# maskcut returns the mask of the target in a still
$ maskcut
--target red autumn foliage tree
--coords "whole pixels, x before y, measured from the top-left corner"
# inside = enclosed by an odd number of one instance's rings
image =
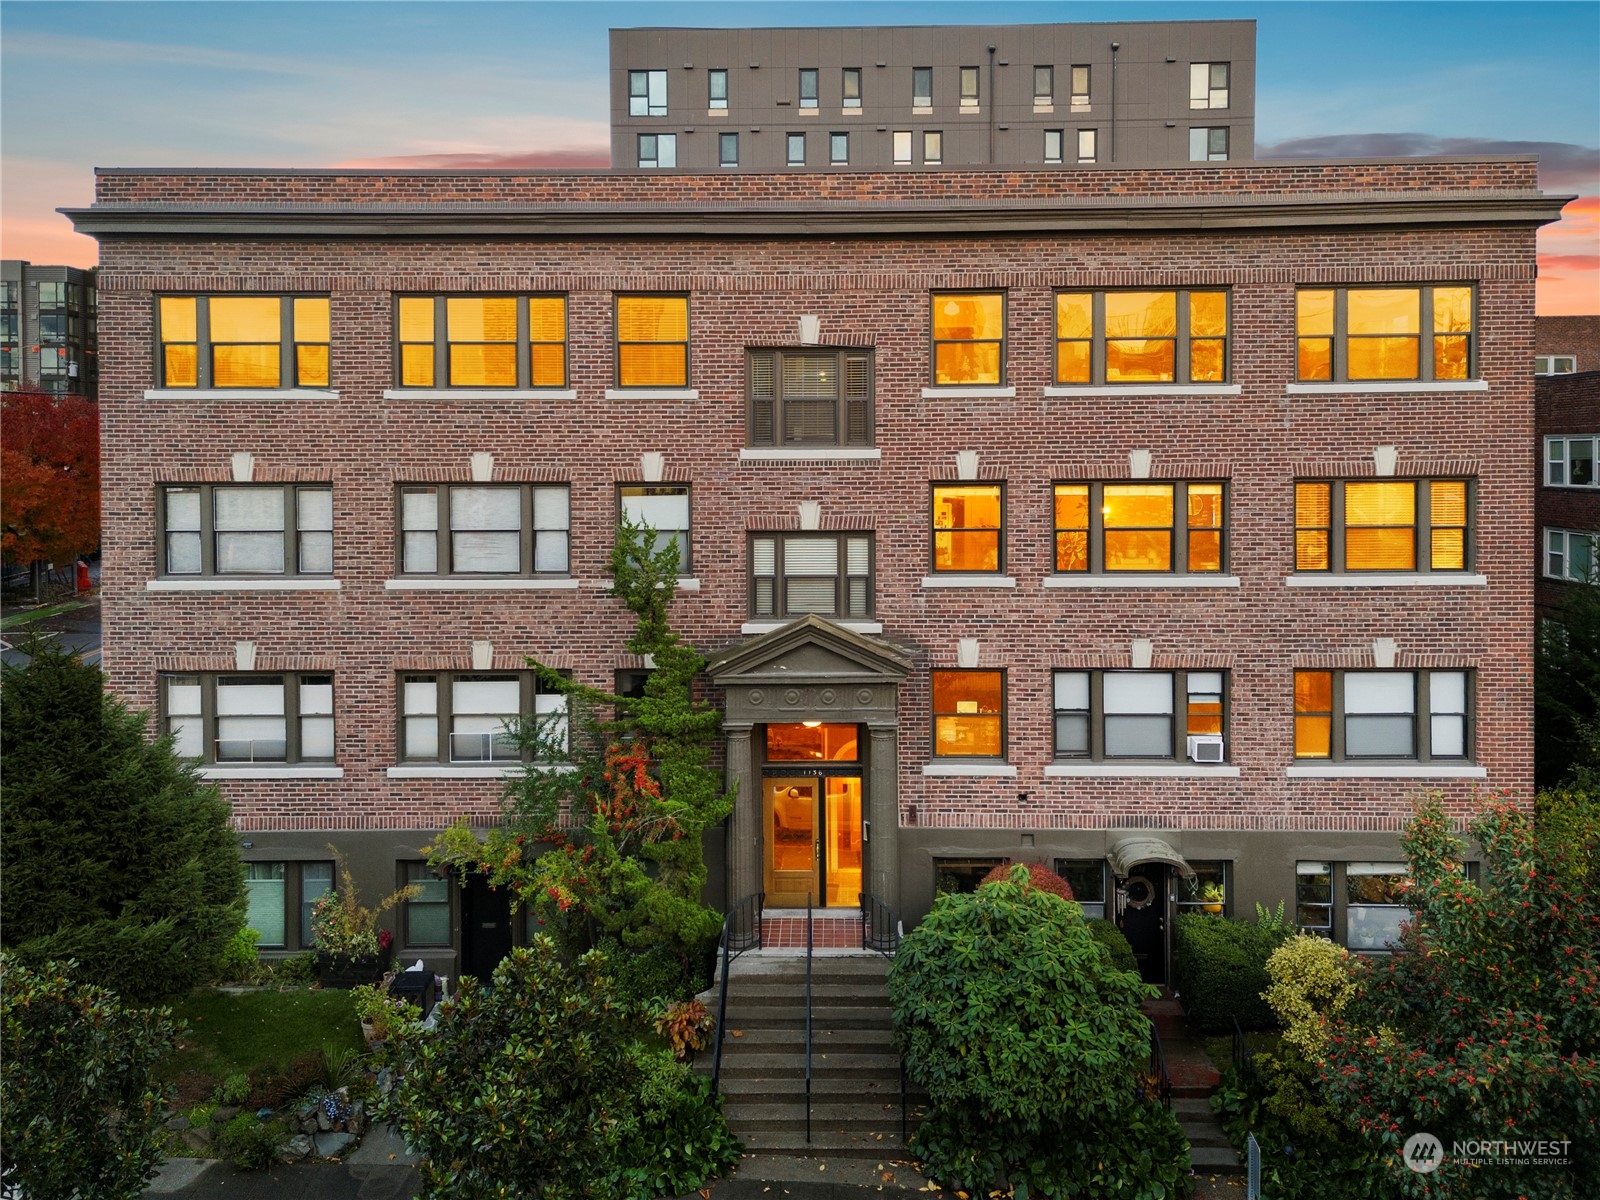
[[[1033,888],[1053,894],[1068,901],[1075,901],[1075,896],[1067,881],[1042,864],[1035,862],[1022,863],[1028,870],[1028,880],[1024,883],[1024,888]],[[1016,864],[1009,859],[998,864],[980,880],[980,886],[999,881],[1009,882],[1012,869]]]
[[[6,392],[0,400],[0,525],[3,529],[3,549],[6,559],[20,564],[44,559],[64,563],[97,547],[100,535],[100,483],[98,409],[94,403],[78,395],[55,396],[37,391]]]

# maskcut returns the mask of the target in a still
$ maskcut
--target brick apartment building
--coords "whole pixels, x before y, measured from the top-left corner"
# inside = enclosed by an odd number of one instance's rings
[[[1536,612],[1548,618],[1558,615],[1570,587],[1596,582],[1600,566],[1600,479],[1595,472],[1596,454],[1600,447],[1600,315],[1537,317],[1535,344],[1536,431],[1540,469],[1536,514],[1538,534]]]
[[[604,578],[619,510],[680,534],[684,563],[674,621],[708,653],[738,807],[711,853],[715,904],[765,890],[769,907],[817,900],[848,912],[864,890],[914,922],[935,897],[1009,856],[1048,862],[1067,874],[1089,911],[1120,914],[1151,978],[1164,976],[1170,916],[1185,905],[1289,902],[1302,923],[1369,949],[1393,932],[1398,832],[1421,788],[1464,815],[1482,787],[1531,797],[1532,484],[1534,233],[1563,202],[1540,194],[1531,157],[809,175],[101,170],[94,205],[68,214],[101,244],[105,662],[116,691],[149,710],[227,791],[251,866],[252,919],[271,947],[306,943],[305,905],[330,879],[329,841],[349,856],[366,896],[418,878],[428,890],[398,916],[399,952],[449,974],[480,970],[515,936],[500,897],[432,880],[418,849],[455,817],[493,821],[501,777],[522,766],[496,732],[508,716],[552,709],[524,668],[530,654],[601,687],[640,667],[621,651],[627,623]]]

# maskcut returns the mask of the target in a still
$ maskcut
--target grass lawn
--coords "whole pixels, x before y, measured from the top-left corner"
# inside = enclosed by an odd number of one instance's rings
[[[318,1052],[326,1045],[363,1052],[365,1048],[348,990],[314,990],[289,991],[261,990],[236,995],[201,989],[173,1006],[174,1016],[187,1020],[190,1028],[179,1049],[165,1064],[162,1075],[169,1080],[185,1074],[201,1073],[220,1080],[231,1074],[247,1073],[269,1065],[286,1063],[301,1054]]]
[[[0,619],[0,632],[9,631],[33,622],[75,610],[84,607],[85,602],[80,600],[70,600],[64,602],[27,610]]]

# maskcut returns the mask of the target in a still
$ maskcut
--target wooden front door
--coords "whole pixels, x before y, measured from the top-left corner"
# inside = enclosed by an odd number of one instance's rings
[[[822,899],[819,884],[820,835],[819,822],[820,778],[814,777],[768,778],[764,780],[764,816],[766,853],[765,874],[766,906],[776,908],[804,907],[808,901],[820,904]]]

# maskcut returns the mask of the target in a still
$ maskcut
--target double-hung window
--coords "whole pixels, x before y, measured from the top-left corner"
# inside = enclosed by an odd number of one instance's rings
[[[329,575],[333,569],[332,528],[332,489],[325,485],[202,485],[165,486],[159,489],[161,527],[160,574],[173,577],[218,576]]]
[[[1194,162],[1215,161],[1226,161],[1229,156],[1229,127],[1190,127],[1189,159]]]
[[[750,611],[755,617],[798,617],[811,613],[838,618],[867,618],[873,611],[872,542],[870,535],[806,533],[753,536],[750,545]]]
[[[1597,562],[1600,558],[1600,533],[1573,531],[1546,527],[1544,531],[1545,552],[1543,574],[1548,578],[1566,581],[1590,583],[1597,583]]]
[[[789,132],[786,136],[786,164],[792,166],[804,166],[806,161],[806,137],[804,132]]]
[[[1465,479],[1375,480],[1302,481],[1296,483],[1296,570],[1302,572],[1418,572],[1467,570],[1472,560],[1470,481]]]
[[[544,688],[533,671],[510,672],[446,672],[404,673],[400,678],[400,742],[403,760],[489,765],[534,761],[536,748],[552,756],[561,752],[566,744],[566,696]],[[525,737],[531,726],[537,737]]]
[[[799,68],[798,108],[803,111],[819,110],[819,72],[817,68]]]
[[[739,163],[739,135],[735,133],[719,133],[719,166],[724,167],[737,167]]]
[[[724,69],[710,69],[707,74],[708,82],[708,111],[726,111],[728,107],[728,71]]]
[[[1350,862],[1345,864],[1345,894],[1346,946],[1355,951],[1382,951],[1391,949],[1399,943],[1401,924],[1412,916],[1404,901],[1408,872],[1407,864],[1399,862]]]
[[[1055,859],[1054,872],[1067,882],[1086,919],[1103,919],[1106,914],[1106,876],[1108,864],[1104,858],[1085,860]]]
[[[330,304],[328,297],[167,295],[159,297],[157,311],[160,354],[157,373],[162,388],[238,389],[275,389],[295,387],[325,387],[329,386]]]
[[[440,875],[427,862],[410,862],[402,864],[402,885],[415,890],[402,907],[402,936],[405,947],[447,947],[451,945],[451,888],[449,879]]]
[[[1097,131],[1093,129],[1080,129],[1076,131],[1077,155],[1077,161],[1081,164],[1097,162]]]
[[[1222,482],[1142,482],[1055,484],[1055,571],[1065,573],[1159,572],[1180,574],[1221,572],[1225,565],[1225,490]]]
[[[931,674],[935,757],[983,758],[1000,759],[1005,758],[1005,672],[996,670],[934,670]]]
[[[564,388],[567,383],[567,309],[564,295],[524,295],[498,296],[402,296],[397,299],[396,319],[400,387],[441,388]]]
[[[688,575],[691,562],[690,487],[686,484],[628,484],[619,488],[619,509],[622,517],[635,525],[648,527],[656,532],[652,551],[658,553],[669,545],[677,545],[679,574]]]
[[[1054,99],[1054,86],[1055,70],[1053,66],[1035,66],[1033,72],[1033,102],[1035,106],[1052,106]]]
[[[1303,288],[1297,292],[1297,376],[1300,381],[1445,381],[1470,379],[1474,368],[1474,289],[1463,285],[1437,285],[1425,287]]]
[[[1301,670],[1294,673],[1295,757],[1333,761],[1372,760],[1466,761],[1472,757],[1471,675],[1463,670],[1403,671]]]
[[[1189,109],[1224,109],[1229,107],[1229,97],[1230,63],[1192,63],[1190,69]]]
[[[830,165],[849,165],[849,132],[832,132],[829,137],[830,151]]]
[[[1226,915],[1228,906],[1229,879],[1232,864],[1228,861],[1211,861],[1189,860],[1194,874],[1186,876],[1178,876],[1176,881],[1178,910],[1180,914],[1187,912]]]
[[[943,160],[942,153],[942,131],[930,131],[923,132],[923,162],[927,165],[941,165]]]
[[[291,949],[311,946],[313,941],[312,913],[316,902],[324,895],[334,890],[334,866],[332,862],[254,861],[245,863],[247,904],[245,926],[256,931],[261,949]]]
[[[689,387],[689,299],[683,295],[628,294],[616,296],[615,310],[617,382],[620,388],[663,388],[681,389]]]
[[[528,485],[442,484],[402,486],[399,490],[400,570],[403,575],[511,576],[541,575],[566,576],[570,570],[569,535],[570,531],[569,490],[565,485]]]
[[[933,71],[931,67],[914,67],[912,77],[912,93],[911,102],[914,109],[931,108],[933,101]]]
[[[847,67],[842,70],[842,109],[848,110],[853,109],[858,110],[862,108],[862,69],[858,67],[851,68]]]
[[[1080,64],[1071,66],[1071,80],[1070,105],[1073,112],[1088,111],[1090,107],[1090,87],[1091,69],[1089,65]]]
[[[1226,678],[1221,671],[1055,671],[1053,678],[1055,759],[1063,761],[1134,759],[1218,762],[1223,757],[1217,742],[1223,736]]]
[[[629,72],[629,116],[634,117],[667,116],[667,70],[634,70]]]
[[[211,764],[241,764],[328,763],[335,757],[332,674],[294,673],[207,674],[163,674],[161,682],[162,715],[167,733],[173,737],[175,753]]]
[[[1150,291],[1059,292],[1056,296],[1056,353],[1055,382],[1060,384],[1221,383],[1228,379],[1229,293],[1219,290]]]
[[[1044,142],[1043,159],[1045,163],[1061,163],[1063,159],[1064,131],[1059,129],[1045,129],[1043,133]]]
[[[960,89],[959,104],[960,108],[970,110],[979,108],[980,99],[980,69],[976,66],[962,66],[960,70],[959,79]]]
[[[1002,485],[994,483],[935,484],[932,496],[932,565],[934,572],[996,573],[1004,569],[1004,530]]]
[[[1545,485],[1557,487],[1600,488],[1600,478],[1596,472],[1597,449],[1600,449],[1600,438],[1592,436],[1551,436],[1545,438]]]
[[[934,292],[931,297],[932,355],[932,375],[934,385],[998,385],[1003,383],[1005,371],[1006,296],[1001,292]]]
[[[868,446],[872,445],[873,354],[870,350],[800,349],[750,350],[747,360],[747,392],[749,403],[749,438],[751,446]]]

